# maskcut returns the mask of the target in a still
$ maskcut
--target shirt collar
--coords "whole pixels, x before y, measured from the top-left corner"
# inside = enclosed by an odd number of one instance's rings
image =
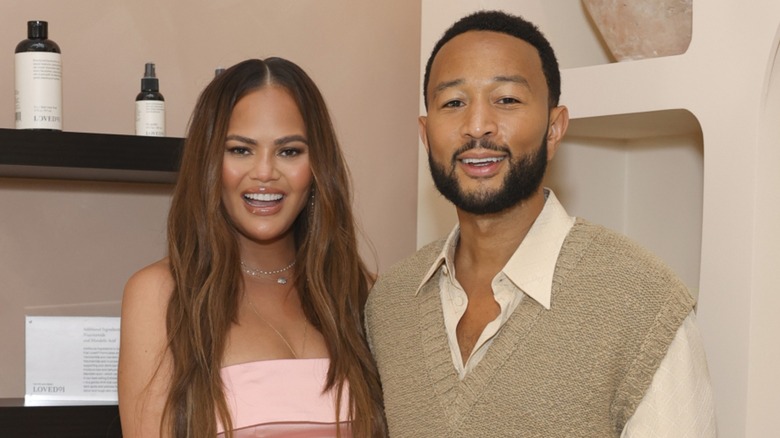
[[[459,238],[459,226],[457,223],[449,234],[440,252],[434,260],[429,269],[423,277],[421,282],[414,294],[418,294],[424,284],[428,282],[435,274],[443,264],[447,265],[447,269],[451,272],[454,272],[453,268],[454,264],[454,254]]]
[[[522,291],[547,309],[551,308],[551,294],[553,275],[562,244],[574,223],[575,218],[569,216],[552,191],[545,188],[545,205],[524,239],[501,271]],[[459,237],[459,228],[457,224],[448,236],[442,249],[423,278],[415,293],[419,293],[423,285],[430,280],[443,264],[453,273],[454,253]]]

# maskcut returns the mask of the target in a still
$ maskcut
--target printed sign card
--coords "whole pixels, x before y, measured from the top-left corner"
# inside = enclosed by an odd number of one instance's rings
[[[117,404],[117,370],[119,346],[120,317],[66,317],[26,316],[26,379],[25,406],[93,404]]]

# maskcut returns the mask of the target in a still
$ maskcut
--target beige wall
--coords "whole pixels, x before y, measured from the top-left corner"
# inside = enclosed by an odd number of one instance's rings
[[[133,134],[134,104],[145,62],[154,61],[167,105],[168,136],[182,136],[198,93],[212,77],[214,69],[252,57],[284,56],[300,64],[318,83],[330,107],[353,176],[357,211],[365,236],[362,249],[370,266],[381,270],[415,249],[417,139],[415,119],[417,113],[420,12],[419,1],[368,2],[360,0],[167,1],[137,0],[88,1],[84,0],[5,0],[0,19],[0,103],[0,128],[13,128],[13,55],[16,44],[26,37],[26,20],[37,19],[49,21],[50,38],[59,44],[63,53],[64,130],[68,131]],[[24,314],[117,314],[123,283],[134,270],[164,255],[165,225],[170,190],[168,186],[0,179],[0,397],[21,397],[24,392]]]
[[[35,2],[6,0],[0,24],[0,53],[7,53],[0,75],[0,127],[12,127],[12,51],[24,34],[24,21],[35,18],[49,19],[52,37],[65,52],[65,129],[77,131],[131,133],[132,107],[144,61],[155,60],[168,104],[170,135],[181,135],[196,95],[217,65],[227,65],[245,57],[281,54],[300,62],[316,78],[332,108],[357,184],[356,203],[366,231],[378,250],[380,270],[412,249],[446,232],[453,221],[451,210],[432,190],[423,158],[418,179],[415,116],[422,111],[419,89],[420,66],[438,35],[462,13],[481,8],[501,8],[520,13],[537,22],[554,43],[563,68],[563,102],[570,107],[572,118],[584,122],[557,155],[558,184],[565,188],[593,188],[586,199],[577,192],[567,201],[572,213],[591,216],[643,239],[662,243],[657,252],[674,251],[675,237],[686,250],[681,265],[688,283],[699,287],[699,315],[717,398],[721,437],[772,437],[780,427],[779,345],[780,227],[778,220],[780,132],[776,121],[780,112],[780,4],[775,0],[757,0],[746,6],[729,0],[694,1],[693,41],[686,55],[612,64],[578,0],[253,1],[187,2],[48,0]],[[103,312],[115,305],[123,279],[141,264],[162,254],[167,188],[148,186],[0,180],[0,397],[22,394],[21,319],[26,307],[69,303],[75,294],[95,303],[75,310]],[[641,165],[665,160],[672,162],[688,193],[677,193],[672,183],[649,194],[643,190],[653,174]],[[639,132],[662,121],[658,136],[618,135],[627,114],[640,115]],[[665,228],[648,221],[627,224],[625,220],[643,219],[657,207],[668,218],[676,214],[687,220]],[[680,130],[665,123],[682,108],[695,118]],[[587,178],[587,168],[604,162],[618,171]],[[624,176],[610,181],[620,170],[638,168],[641,185]],[[629,202],[626,192],[636,186],[644,203]],[[685,206],[697,194],[699,203]],[[670,203],[664,193],[674,193]]]

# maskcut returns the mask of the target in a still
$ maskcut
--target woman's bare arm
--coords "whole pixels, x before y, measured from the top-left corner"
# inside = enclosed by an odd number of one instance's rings
[[[167,261],[163,260],[147,267],[133,275],[126,284],[122,303],[120,349],[118,371],[118,384],[119,406],[123,436],[130,438],[142,437],[149,438],[159,437],[162,414],[168,391],[171,368],[171,358],[167,348],[167,335],[165,319],[168,303],[173,287],[173,282],[168,268]]]

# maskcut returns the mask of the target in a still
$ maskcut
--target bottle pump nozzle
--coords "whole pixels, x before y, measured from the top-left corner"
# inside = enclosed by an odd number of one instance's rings
[[[141,81],[141,89],[144,91],[159,91],[159,81],[156,77],[155,70],[155,63],[145,63],[145,69],[144,76]]]

